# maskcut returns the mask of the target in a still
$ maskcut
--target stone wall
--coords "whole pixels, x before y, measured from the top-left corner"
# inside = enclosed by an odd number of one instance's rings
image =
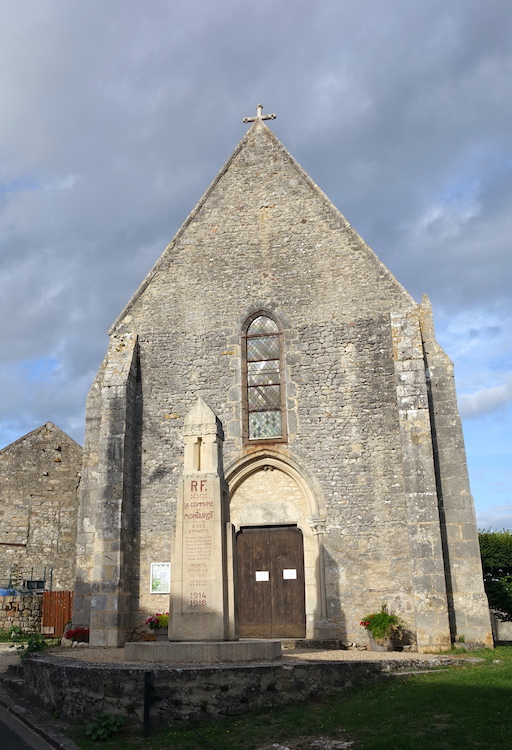
[[[17,626],[26,633],[37,632],[41,632],[41,623],[42,597],[35,594],[4,596],[0,597],[0,630],[9,630],[12,626]]]
[[[512,643],[512,622],[506,622],[501,620],[493,613],[491,613],[491,620],[494,638],[495,642],[499,644],[499,642]]]
[[[68,659],[59,661],[31,657],[8,671],[23,677],[25,697],[41,701],[47,711],[57,710],[62,718],[71,719],[88,718],[104,711],[124,715],[128,721],[142,721],[144,682],[144,674],[149,673],[153,690],[151,710],[152,720],[171,721],[175,716],[174,711],[187,718],[223,715],[243,714],[260,708],[291,704],[324,696],[378,679],[382,673],[384,662],[303,663],[299,665],[280,665],[236,667],[187,667],[177,668],[151,665],[135,666],[89,665]],[[397,662],[389,662],[391,668],[396,668]],[[12,686],[20,690],[19,683]]]
[[[140,553],[139,602],[145,613],[167,604],[149,593],[149,562],[168,559],[175,519],[177,483],[182,471],[183,420],[197,395],[201,395],[220,418],[225,430],[225,463],[227,476],[233,464],[245,457],[273,452],[287,465],[293,459],[313,478],[315,504],[328,507],[324,540],[328,609],[320,627],[318,606],[309,611],[312,637],[341,637],[352,643],[360,632],[359,621],[369,605],[379,607],[384,597],[411,620],[416,614],[413,603],[404,489],[400,481],[402,469],[389,309],[415,310],[414,302],[313,183],[265,132],[253,132],[205,199],[157,265],[148,284],[113,328],[110,352],[117,352],[116,342],[136,331],[139,340],[143,415],[140,475]],[[241,331],[245,318],[259,308],[274,312],[283,330],[287,406],[288,444],[246,446],[242,440]],[[306,534],[307,519],[303,515],[299,522]]]
[[[101,513],[89,511],[102,502],[118,507],[124,492],[133,497],[133,626],[139,625],[149,613],[168,608],[168,596],[150,594],[149,563],[169,561],[174,530],[178,481],[183,471],[183,419],[200,395],[223,423],[226,475],[239,518],[247,519],[263,482],[271,492],[270,479],[262,475],[234,491],[240,466],[271,466],[296,479],[297,488],[283,476],[279,484],[286,493],[271,523],[287,523],[294,513],[306,539],[308,637],[341,639],[347,643],[361,641],[360,618],[385,602],[402,616],[423,650],[443,648],[450,644],[447,597],[419,307],[262,122],[255,123],[111,329],[110,349],[91,391],[87,413],[89,432],[84,468],[83,507],[88,509],[81,532],[81,575],[93,589],[121,588],[120,582],[94,576],[94,556],[108,533]],[[259,311],[267,311],[279,322],[283,345],[287,442],[247,443],[243,438],[241,333],[246,320]],[[479,616],[474,639],[484,642],[491,633],[481,605],[482,580],[472,577],[476,588],[472,611]],[[119,417],[109,372],[125,380],[114,383],[123,400],[123,419]],[[454,394],[440,378],[439,395],[456,411]],[[127,367],[128,353],[138,348],[137,374]],[[449,461],[441,465],[448,485],[447,471],[459,472]],[[118,517],[118,541],[129,534]],[[127,423],[126,443],[122,443],[119,430],[123,420]]]
[[[122,646],[130,626],[130,598],[133,594],[131,571],[137,560],[137,546],[134,542],[133,516],[137,511],[133,488],[135,467],[134,455],[135,447],[138,355],[136,336],[115,341],[89,395],[88,404],[88,429],[84,452],[84,482],[90,490],[83,497],[78,516],[75,596],[73,620],[75,624],[87,625],[91,630],[91,644],[99,646]],[[91,407],[98,399],[104,407],[99,413]],[[90,551],[94,546],[94,566],[90,568]],[[95,416],[91,423],[91,411]]]
[[[53,590],[72,590],[74,583],[76,550],[76,523],[78,503],[77,489],[80,479],[82,450],[79,445],[52,423],[48,422],[0,451],[0,586],[6,586],[12,573],[11,583],[15,587],[21,586],[24,580],[46,578],[49,585],[51,569]]]
[[[159,665],[130,665],[90,664],[77,660],[48,658],[44,656],[29,658],[9,668],[5,681],[7,686],[40,703],[49,711],[58,711],[60,717],[71,720],[92,718],[103,711],[123,715],[128,723],[142,723],[145,673],[149,676],[151,691],[151,722],[167,724],[183,716],[189,719],[249,713],[263,708],[294,704],[331,695],[353,687],[384,679],[390,672],[468,664],[467,660],[441,656],[409,660],[310,662],[253,666],[174,667]]]

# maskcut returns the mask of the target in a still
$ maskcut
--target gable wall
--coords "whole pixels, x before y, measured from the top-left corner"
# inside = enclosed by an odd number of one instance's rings
[[[16,565],[27,576],[33,571],[35,579],[42,574],[44,568],[53,568],[53,589],[71,590],[74,584],[75,566],[76,523],[78,503],[77,495],[82,457],[82,448],[53,424],[48,423],[42,427],[17,441],[0,452],[0,575],[3,580]]]
[[[289,442],[272,447],[285,458],[292,457],[315,477],[328,511],[325,538],[327,626],[355,638],[370,600],[377,608],[385,596],[412,620],[416,618],[412,587],[407,507],[399,417],[390,311],[414,312],[417,306],[321,193],[266,135],[256,133],[235,159],[189,225],[163,257],[148,286],[125,312],[113,335],[129,331],[138,334],[143,412],[140,493],[140,600],[143,613],[166,607],[166,599],[148,593],[150,562],[170,560],[169,545],[173,533],[177,482],[182,470],[182,420],[199,394],[220,417],[226,433],[225,462],[226,468],[257,448],[243,446],[241,436],[240,330],[248,314],[262,308],[274,311],[282,325],[285,344]]]

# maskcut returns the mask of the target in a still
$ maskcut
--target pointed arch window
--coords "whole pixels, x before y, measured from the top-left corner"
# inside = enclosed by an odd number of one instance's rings
[[[276,320],[264,313],[258,313],[247,321],[244,327],[243,340],[244,386],[244,436],[247,441],[265,440],[282,441],[286,439],[286,426],[285,422],[282,353],[282,335]]]

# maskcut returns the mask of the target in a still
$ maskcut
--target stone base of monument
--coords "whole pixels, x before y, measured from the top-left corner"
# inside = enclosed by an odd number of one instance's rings
[[[165,642],[129,642],[124,645],[124,656],[127,661],[199,664],[238,663],[256,661],[271,661],[281,658],[281,642],[269,640],[242,640],[240,641],[224,641],[220,642],[210,641],[184,642],[169,641]]]

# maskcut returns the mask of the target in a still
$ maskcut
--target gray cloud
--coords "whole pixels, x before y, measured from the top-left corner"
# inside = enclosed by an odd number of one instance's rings
[[[507,529],[512,530],[512,503],[492,506],[483,510],[477,514],[477,524],[479,529],[484,530],[488,529],[497,530]]]
[[[459,396],[458,401],[460,414],[462,418],[470,419],[485,414],[494,412],[503,408],[512,401],[512,378],[508,382],[500,385],[482,389],[470,394],[464,394]]]
[[[70,3],[66,0],[27,0],[22,4],[3,4],[0,21],[0,79],[3,107],[0,129],[0,313],[4,322],[0,334],[3,357],[0,427],[3,443],[50,419],[80,440],[86,391],[106,349],[106,331],[245,132],[241,117],[252,114],[259,100],[279,116],[271,128],[417,300],[427,291],[436,309],[459,314],[475,305],[501,307],[510,318],[511,157],[509,142],[512,14],[508,0],[485,5],[478,0],[407,2],[287,0],[244,5],[234,0],[183,2],[119,0]],[[29,379],[30,363],[54,356],[59,366],[37,380]],[[468,397],[466,409],[478,412],[492,388],[483,384],[480,393]]]

